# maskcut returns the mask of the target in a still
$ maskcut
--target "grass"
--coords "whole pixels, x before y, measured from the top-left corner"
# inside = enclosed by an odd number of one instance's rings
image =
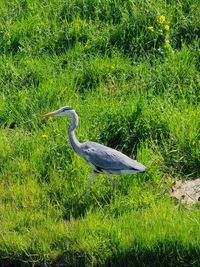
[[[199,206],[188,209],[181,205],[176,205],[169,197],[170,187],[176,179],[194,179],[200,176],[200,161],[199,48],[198,34],[200,30],[198,0],[178,1],[120,1],[62,1],[13,0],[0,2],[0,25],[0,170],[0,266],[7,266],[199,266],[200,229],[199,224]],[[63,118],[45,119],[42,114],[68,104],[76,109],[80,116],[80,120],[77,134],[80,141],[91,140],[113,147],[142,162],[148,169],[145,174],[130,175],[113,177],[117,185],[114,191],[104,175],[98,176],[87,194],[76,207],[72,205],[84,189],[91,175],[91,168],[72,151],[68,141],[66,125],[70,120]],[[163,23],[160,16],[165,16]]]

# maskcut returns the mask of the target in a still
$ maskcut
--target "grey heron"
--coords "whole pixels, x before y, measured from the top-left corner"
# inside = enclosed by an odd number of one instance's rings
[[[77,138],[75,133],[75,129],[78,125],[78,116],[75,110],[69,106],[65,106],[57,110],[44,115],[49,116],[70,116],[72,120],[71,124],[69,124],[68,129],[68,135],[70,143],[72,148],[78,155],[84,159],[92,166],[93,172],[92,176],[83,192],[80,196],[78,202],[82,196],[86,193],[97,174],[124,174],[141,173],[145,172],[146,168],[145,166],[137,161],[130,158],[124,154],[116,150],[101,144],[95,142],[87,141],[83,143],[80,143]]]

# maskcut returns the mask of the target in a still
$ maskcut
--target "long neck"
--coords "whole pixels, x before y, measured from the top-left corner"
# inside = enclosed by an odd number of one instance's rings
[[[78,116],[75,111],[72,114],[71,112],[72,121],[71,123],[68,127],[68,134],[70,143],[75,152],[79,154],[81,153],[81,149],[80,148],[81,144],[80,143],[76,137],[75,133],[75,129],[78,125]]]

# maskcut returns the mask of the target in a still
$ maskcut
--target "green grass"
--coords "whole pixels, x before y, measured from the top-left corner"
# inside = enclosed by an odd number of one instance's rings
[[[169,197],[170,187],[176,179],[194,179],[200,176],[200,113],[199,46],[200,18],[199,0],[173,1],[138,1],[134,0],[96,1],[84,0],[63,1],[12,0],[0,2],[0,8],[0,144],[0,266],[7,266],[199,266],[200,262],[200,220],[199,207],[195,206],[190,209],[177,205]],[[120,176],[113,176],[117,186],[114,191],[104,175],[99,175],[93,183],[88,193],[76,207],[72,205],[84,189],[91,176],[91,168],[72,151],[68,141],[66,125],[70,120],[63,118],[45,119],[42,114],[65,105],[71,106],[79,113],[80,119],[77,135],[80,141],[93,140],[117,149],[138,160],[147,166],[147,172],[143,174]],[[167,18],[163,25],[157,21],[162,14]],[[164,29],[165,24],[169,25],[169,30]],[[153,32],[147,28],[153,26]]]

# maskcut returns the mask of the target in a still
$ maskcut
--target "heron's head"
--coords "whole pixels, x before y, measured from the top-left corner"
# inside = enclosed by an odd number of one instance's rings
[[[75,110],[68,106],[65,106],[55,111],[47,113],[47,114],[44,115],[46,116],[66,116],[70,115],[75,112]]]

